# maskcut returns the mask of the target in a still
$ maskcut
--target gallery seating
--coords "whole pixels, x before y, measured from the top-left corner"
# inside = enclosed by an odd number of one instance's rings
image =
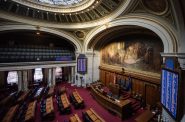
[[[101,117],[91,108],[89,109],[88,109],[84,112],[82,112],[82,115],[84,122],[105,122],[105,120]]]
[[[85,106],[84,101],[79,94],[76,89],[75,90],[70,96],[70,102],[72,102],[75,108],[76,109],[80,108],[84,108]]]
[[[42,100],[40,106],[41,114],[41,118],[44,120],[53,120],[55,116],[54,110],[53,101],[52,97],[49,97],[49,98]]]
[[[66,93],[63,94],[57,97],[58,108],[61,114],[70,114],[71,112],[70,104],[67,97]]]
[[[16,106],[11,107],[4,117],[2,121],[3,122],[13,122],[13,120],[16,114],[19,107],[19,105],[14,105]]]
[[[69,122],[82,122],[77,114],[75,114],[71,116],[69,120]]]
[[[36,100],[34,101],[30,103],[29,103],[28,107],[26,111],[25,117],[24,121],[25,119],[25,122],[33,122],[35,118],[35,114],[36,106],[37,101]]]
[[[62,48],[57,48],[45,47],[43,48],[37,45],[22,45],[10,47],[5,45],[4,45],[0,47],[0,56],[1,54],[0,61],[1,63],[10,62],[33,62],[38,61],[37,59],[39,58],[39,61],[53,61],[60,60],[70,61],[75,59],[74,53],[68,49]]]

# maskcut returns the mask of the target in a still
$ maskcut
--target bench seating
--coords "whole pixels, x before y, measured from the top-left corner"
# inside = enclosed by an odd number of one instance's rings
[[[85,122],[105,122],[105,120],[98,115],[91,107],[90,109],[89,109],[82,113],[83,118]]]
[[[74,115],[70,117],[69,122],[82,122],[77,114],[74,114]]]

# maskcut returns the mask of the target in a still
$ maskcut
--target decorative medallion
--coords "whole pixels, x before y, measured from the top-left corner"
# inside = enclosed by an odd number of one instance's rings
[[[166,0],[142,0],[142,3],[146,9],[152,13],[154,13],[160,15],[166,13],[168,9],[168,1]]]
[[[85,35],[83,31],[82,31],[79,30],[75,32],[75,35],[79,38],[84,38]]]

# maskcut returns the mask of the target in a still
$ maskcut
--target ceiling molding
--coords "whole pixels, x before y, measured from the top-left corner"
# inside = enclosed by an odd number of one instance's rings
[[[66,14],[62,13],[56,13],[33,8],[28,8],[28,7],[21,4],[18,4],[15,2],[6,1],[6,2],[2,0],[0,4],[0,14],[1,18],[2,18],[10,20],[29,24],[34,25],[50,27],[57,28],[76,29],[93,27],[101,25],[111,21],[115,18],[119,16],[120,14],[124,13],[133,2],[133,0],[102,0],[102,1],[97,4],[99,5],[92,7],[94,8],[86,9],[77,13],[70,13]]]

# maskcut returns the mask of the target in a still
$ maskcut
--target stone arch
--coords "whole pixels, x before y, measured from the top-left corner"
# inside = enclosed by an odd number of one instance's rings
[[[123,17],[109,23],[101,26],[94,29],[86,36],[84,44],[84,50],[82,51],[87,52],[92,51],[92,49],[88,49],[88,44],[92,41],[93,37],[97,35],[99,33],[107,29],[107,28],[119,26],[130,26],[139,26],[150,30],[157,34],[161,39],[163,43],[164,47],[164,53],[170,53],[177,52],[177,37],[175,32],[172,26],[171,28],[170,25],[166,24],[165,23],[165,22],[161,20],[157,20],[156,18],[149,16],[151,17],[143,16],[133,16],[133,15],[131,16]]]
[[[82,50],[82,45],[77,38],[76,38],[72,35],[66,32],[62,31],[60,31],[48,28],[43,27],[39,27],[39,31],[47,32],[52,34],[56,34],[55,35],[68,39],[71,43],[72,41],[72,45],[75,47],[76,51],[77,52],[81,52]],[[16,30],[38,30],[38,28],[34,26],[28,25],[3,25],[5,26],[1,26],[0,31]]]

